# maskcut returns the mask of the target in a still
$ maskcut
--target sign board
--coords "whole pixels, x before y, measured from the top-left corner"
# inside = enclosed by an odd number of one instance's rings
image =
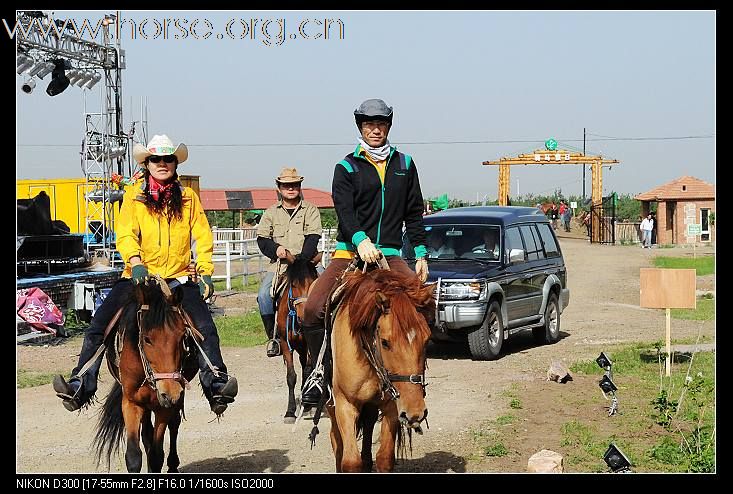
[[[571,201],[570,204],[571,209],[576,209],[577,207],[577,202],[575,201]]]
[[[687,224],[687,236],[696,236],[701,235],[702,231],[702,225],[700,224]]]
[[[557,149],[557,144],[558,144],[556,140],[552,138],[549,138],[549,139],[545,141],[545,146],[546,150],[553,151]]]
[[[640,307],[651,308],[696,308],[696,269],[691,269],[640,268]]]

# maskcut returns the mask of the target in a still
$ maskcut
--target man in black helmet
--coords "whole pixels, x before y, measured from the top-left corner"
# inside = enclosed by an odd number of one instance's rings
[[[417,259],[415,272],[424,283],[428,275],[426,237],[422,219],[423,201],[416,167],[411,156],[399,152],[387,139],[392,124],[393,110],[380,99],[370,99],[363,102],[354,113],[361,135],[355,151],[336,164],[332,185],[332,195],[339,222],[336,250],[328,266],[309,295],[304,312],[303,328],[309,349],[320,349],[324,338],[324,320],[326,299],[334,284],[357,253],[364,262],[373,263],[385,256],[392,270],[415,275],[400,256],[403,222]],[[318,404],[323,383],[307,389],[301,399],[304,405]]]

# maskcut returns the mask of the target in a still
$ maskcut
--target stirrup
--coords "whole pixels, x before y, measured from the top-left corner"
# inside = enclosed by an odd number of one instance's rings
[[[70,384],[66,382],[62,375],[56,375],[53,380],[52,384],[57,396],[63,400],[64,407],[69,411],[75,411],[80,409],[82,405],[78,396],[82,387],[81,382],[78,389],[74,393]]]
[[[282,355],[281,349],[279,340],[274,339],[270,339],[267,344],[267,348],[266,352],[268,357],[274,357]]]
[[[235,397],[238,392],[238,383],[235,377],[231,376],[221,389],[215,394],[212,389],[212,401],[215,401],[221,404],[227,404],[233,402]]]

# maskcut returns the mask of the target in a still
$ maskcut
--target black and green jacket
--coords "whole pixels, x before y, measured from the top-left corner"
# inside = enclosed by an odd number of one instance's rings
[[[332,186],[332,196],[339,222],[336,250],[356,251],[355,247],[367,236],[386,255],[399,255],[402,244],[402,227],[404,222],[410,243],[415,247],[416,257],[425,257],[426,236],[422,219],[423,201],[416,167],[410,156],[399,152],[393,146],[387,159],[384,184],[382,184],[378,171],[361,153],[361,146],[357,146],[356,150],[338,163],[335,168]]]

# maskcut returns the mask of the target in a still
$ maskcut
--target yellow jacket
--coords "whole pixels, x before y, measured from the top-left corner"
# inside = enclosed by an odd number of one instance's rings
[[[212,275],[214,270],[212,259],[213,249],[213,239],[210,227],[199,198],[192,189],[182,186],[182,220],[173,217],[169,222],[166,217],[150,211],[145,204],[143,195],[144,181],[140,180],[133,185],[127,187],[116,225],[116,246],[126,264],[122,277],[131,278],[130,258],[138,254],[151,275],[157,274],[164,278],[177,278],[188,274],[188,268],[193,256],[199,275]]]

